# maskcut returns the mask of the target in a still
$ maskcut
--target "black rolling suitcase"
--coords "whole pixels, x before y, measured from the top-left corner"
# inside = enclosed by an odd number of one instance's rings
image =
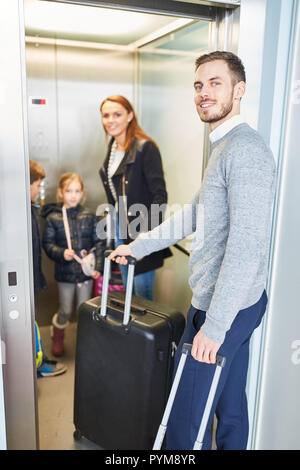
[[[129,264],[128,280],[125,294],[121,292],[113,292],[108,296],[109,261],[106,256],[105,263],[102,297],[96,297],[82,304],[79,310],[75,370],[74,418],[75,431],[74,438],[83,436],[96,443],[104,449],[113,450],[130,450],[151,449],[165,408],[172,381],[174,351],[183,332],[185,321],[183,314],[166,307],[162,307],[154,302],[131,296],[133,283],[134,265]]]

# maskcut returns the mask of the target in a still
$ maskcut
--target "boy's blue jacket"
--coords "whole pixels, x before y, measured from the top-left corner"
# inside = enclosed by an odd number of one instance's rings
[[[47,254],[55,263],[55,279],[59,282],[79,283],[89,279],[82,271],[81,266],[76,260],[68,261],[64,260],[64,250],[68,248],[64,228],[61,203],[52,203],[44,205],[41,211],[41,216],[46,218],[42,241],[44,250]],[[67,209],[67,213],[70,231],[72,247],[78,256],[80,256],[80,252],[83,248],[88,252],[95,247],[96,265],[95,270],[103,272],[103,251],[105,247],[105,242],[97,237],[96,228],[99,218],[89,210],[80,205],[73,208]]]

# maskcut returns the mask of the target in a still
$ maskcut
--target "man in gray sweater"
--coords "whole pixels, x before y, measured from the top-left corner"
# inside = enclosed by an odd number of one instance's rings
[[[194,233],[190,259],[191,276],[189,281],[192,292],[192,301],[187,317],[187,324],[181,342],[192,342],[192,357],[188,358],[170,417],[167,438],[167,449],[193,449],[214,371],[217,351],[226,357],[226,365],[223,370],[212,409],[202,449],[210,449],[211,445],[209,428],[215,412],[218,418],[218,425],[216,439],[218,449],[246,449],[248,437],[248,417],[246,393],[246,385],[249,355],[249,342],[254,329],[259,325],[266,308],[267,300],[265,289],[270,233],[271,211],[274,197],[275,165],[272,153],[259,134],[245,123],[240,116],[240,102],[245,92],[246,82],[244,67],[239,58],[231,53],[217,51],[197,58],[194,87],[196,108],[201,120],[209,123],[210,129],[211,154],[200,189],[193,201],[153,230],[139,235],[130,245],[122,245],[110,256],[118,262],[126,264],[124,256],[131,255],[138,259],[169,246]]]

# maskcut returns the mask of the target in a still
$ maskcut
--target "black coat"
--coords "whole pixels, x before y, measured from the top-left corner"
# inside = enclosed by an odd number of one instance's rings
[[[31,202],[31,211],[32,233],[32,241],[33,263],[33,268],[34,290],[35,295],[41,290],[47,287],[47,284],[44,276],[42,270],[41,244],[41,240],[39,220],[38,209]]]
[[[167,194],[163,171],[161,155],[157,146],[151,141],[143,139],[139,140],[136,139],[130,151],[126,152],[112,179],[118,198],[118,210],[119,226],[122,227],[121,237],[126,245],[136,237],[129,229],[132,222],[137,216],[141,223],[139,227],[133,226],[143,232],[145,232],[152,229],[162,221],[162,215],[151,219],[151,204],[162,205],[167,204]],[[137,263],[135,270],[135,274],[140,274],[163,266],[163,259],[172,255],[171,251],[167,248],[145,257]],[[105,160],[99,172],[101,178],[106,192],[107,198],[109,203],[114,206],[115,202],[109,186],[107,171],[113,138],[111,139]],[[146,208],[143,212],[134,213],[136,208],[131,207],[136,204],[142,205]],[[121,223],[126,220],[126,224]]]
[[[67,282],[74,283],[83,282],[91,278],[84,275],[82,271],[81,266],[76,260],[68,261],[64,260],[64,252],[68,247],[64,228],[62,212],[62,204],[54,204],[46,204],[41,211],[41,215],[46,218],[43,236],[43,247],[47,254],[55,263],[55,279],[59,282]],[[96,264],[95,269],[101,272],[103,263],[102,254],[104,248],[103,241],[99,240],[96,233],[96,227],[98,219],[92,212],[79,205],[74,208],[67,209],[68,222],[69,224],[72,248],[79,257],[82,249],[89,251],[95,247]]]

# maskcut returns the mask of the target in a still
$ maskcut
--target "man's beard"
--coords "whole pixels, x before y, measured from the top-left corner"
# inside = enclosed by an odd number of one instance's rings
[[[233,93],[231,99],[228,103],[224,104],[221,105],[221,110],[210,116],[208,113],[207,117],[202,115],[200,115],[200,119],[204,122],[209,123],[215,123],[223,119],[232,111],[233,105]]]

